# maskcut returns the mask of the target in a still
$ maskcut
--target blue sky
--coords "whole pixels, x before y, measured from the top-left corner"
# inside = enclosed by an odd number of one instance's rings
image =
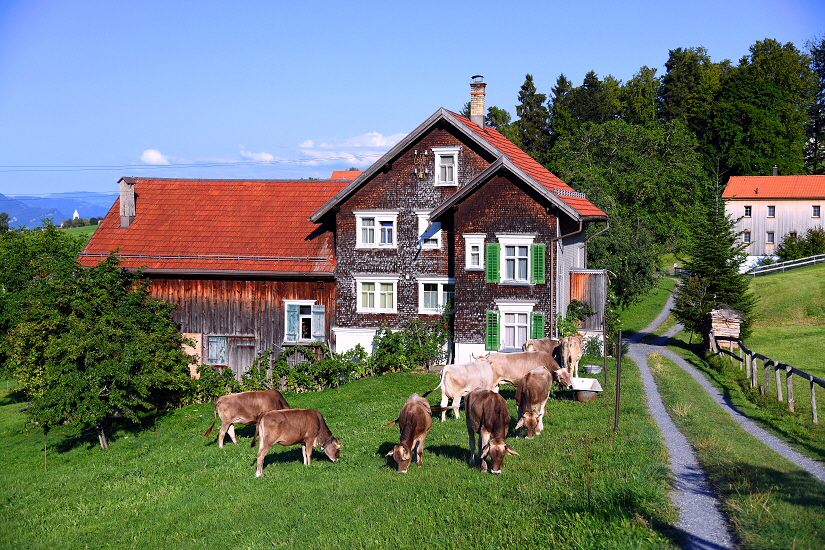
[[[548,94],[561,72],[578,86],[589,69],[627,81],[644,64],[663,72],[670,48],[705,46],[714,61],[741,59],[755,41],[770,38],[804,47],[805,41],[825,35],[825,2],[818,0],[567,1],[521,2],[357,2],[77,1],[1,0],[0,5],[0,193],[11,195],[79,191],[115,192],[120,176],[272,179],[329,176],[333,169],[363,168],[440,107],[458,111],[469,98],[470,76],[482,73],[487,83],[487,103],[515,112],[518,91],[527,73],[532,73],[539,92]]]

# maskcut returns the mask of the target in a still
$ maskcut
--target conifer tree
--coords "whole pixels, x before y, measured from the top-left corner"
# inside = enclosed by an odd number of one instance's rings
[[[546,95],[537,93],[531,74],[527,74],[518,96],[519,104],[516,108],[516,112],[519,119],[513,123],[514,127],[513,137],[515,142],[524,151],[539,162],[543,162],[549,143],[549,111],[545,105]]]

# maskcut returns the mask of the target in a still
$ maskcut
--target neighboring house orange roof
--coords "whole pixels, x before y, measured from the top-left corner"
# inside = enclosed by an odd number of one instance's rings
[[[450,113],[461,122],[509,158],[512,163],[541,185],[558,196],[564,202],[573,208],[583,217],[606,217],[606,214],[595,206],[580,193],[578,193],[496,130],[490,127],[481,128],[467,118],[455,113]]]
[[[359,174],[363,171],[360,170],[336,170],[338,171],[333,171],[330,179],[335,180],[346,180],[350,181],[356,179]]]
[[[735,176],[731,177],[723,193],[722,197],[726,199],[815,199],[825,198],[825,175],[789,175],[787,176]]]
[[[116,248],[124,267],[160,272],[218,273],[228,271],[266,274],[331,275],[335,266],[334,241],[332,231],[308,220],[310,215],[345,186],[349,181],[314,180],[288,181],[257,180],[253,181],[132,178],[135,182],[135,217],[129,228],[120,228],[120,198],[116,201],[78,258],[83,266],[95,265]]]

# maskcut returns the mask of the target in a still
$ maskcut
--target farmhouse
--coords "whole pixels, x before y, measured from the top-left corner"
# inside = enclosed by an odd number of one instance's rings
[[[737,220],[735,230],[741,233],[742,242],[747,245],[747,266],[753,266],[759,258],[774,255],[775,247],[789,234],[803,236],[808,229],[823,226],[822,208],[825,204],[825,175],[801,175],[779,176],[775,167],[773,176],[737,176],[731,177],[723,194],[726,204],[726,212],[732,219]]]
[[[198,343],[193,351],[205,363],[230,366],[238,375],[249,366],[256,351],[271,349],[277,354],[298,343],[325,342],[340,353],[359,344],[369,351],[378,327],[401,328],[411,316],[434,320],[448,307],[453,314],[453,356],[465,361],[473,353],[519,347],[528,339],[552,335],[555,314],[563,314],[569,301],[588,285],[580,283],[595,273],[586,270],[586,230],[591,223],[607,222],[607,215],[494,130],[484,125],[484,82],[471,82],[471,118],[440,108],[365,171],[336,173],[332,180],[288,181],[193,180],[125,177],[120,180],[120,196],[80,256],[81,263],[89,267],[114,250],[128,269],[143,268],[155,296],[176,304],[175,321]],[[599,312],[591,323],[601,324],[600,303],[592,304]]]

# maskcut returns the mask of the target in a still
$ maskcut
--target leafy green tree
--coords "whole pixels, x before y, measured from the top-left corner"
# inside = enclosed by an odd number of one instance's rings
[[[781,261],[786,261],[793,260],[815,255],[825,254],[825,230],[821,227],[815,227],[807,230],[806,234],[801,237],[795,234],[787,234],[776,248],[775,252]]]
[[[726,214],[720,192],[702,202],[702,215],[697,216],[691,228],[690,240],[686,250],[688,258],[684,263],[685,270],[691,274],[677,292],[673,313],[678,320],[694,333],[701,333],[701,324],[706,314],[715,307],[723,305],[737,310],[745,316],[739,332],[743,338],[750,334],[751,314],[755,304],[755,297],[749,290],[749,278],[738,270],[746,258],[745,248],[734,228],[736,222]]]
[[[643,66],[636,74],[621,87],[620,98],[622,108],[621,119],[631,124],[645,124],[657,120],[659,107],[658,95],[662,80],[656,76],[657,69]]]
[[[5,212],[0,212],[0,233],[7,232],[9,229],[9,215]]]
[[[806,168],[813,174],[825,174],[825,36],[816,41],[808,42],[809,52],[811,60],[811,68],[817,79],[815,98],[809,110],[809,121],[807,129],[807,140],[805,150],[805,160]]]
[[[546,95],[537,92],[531,74],[527,74],[518,96],[519,103],[516,108],[518,119],[513,124],[513,141],[523,150],[539,162],[543,162],[549,143],[549,111],[545,105]]]
[[[28,411],[33,421],[46,429],[61,424],[72,425],[78,430],[95,428],[101,448],[108,448],[106,429],[110,419],[118,414],[137,423],[140,412],[175,405],[191,388],[188,365],[190,360],[183,350],[184,339],[171,318],[173,306],[150,296],[147,282],[137,274],[120,269],[118,259],[112,255],[95,267],[84,269],[76,266],[68,277],[38,276],[31,284],[27,306],[9,336],[11,355],[9,360],[12,371],[32,403]]]
[[[580,124],[588,122],[602,123],[617,118],[622,110],[620,97],[620,83],[613,77],[609,75],[602,82],[594,71],[590,71],[585,75],[582,85],[574,89],[570,94],[570,109],[573,119]]]

